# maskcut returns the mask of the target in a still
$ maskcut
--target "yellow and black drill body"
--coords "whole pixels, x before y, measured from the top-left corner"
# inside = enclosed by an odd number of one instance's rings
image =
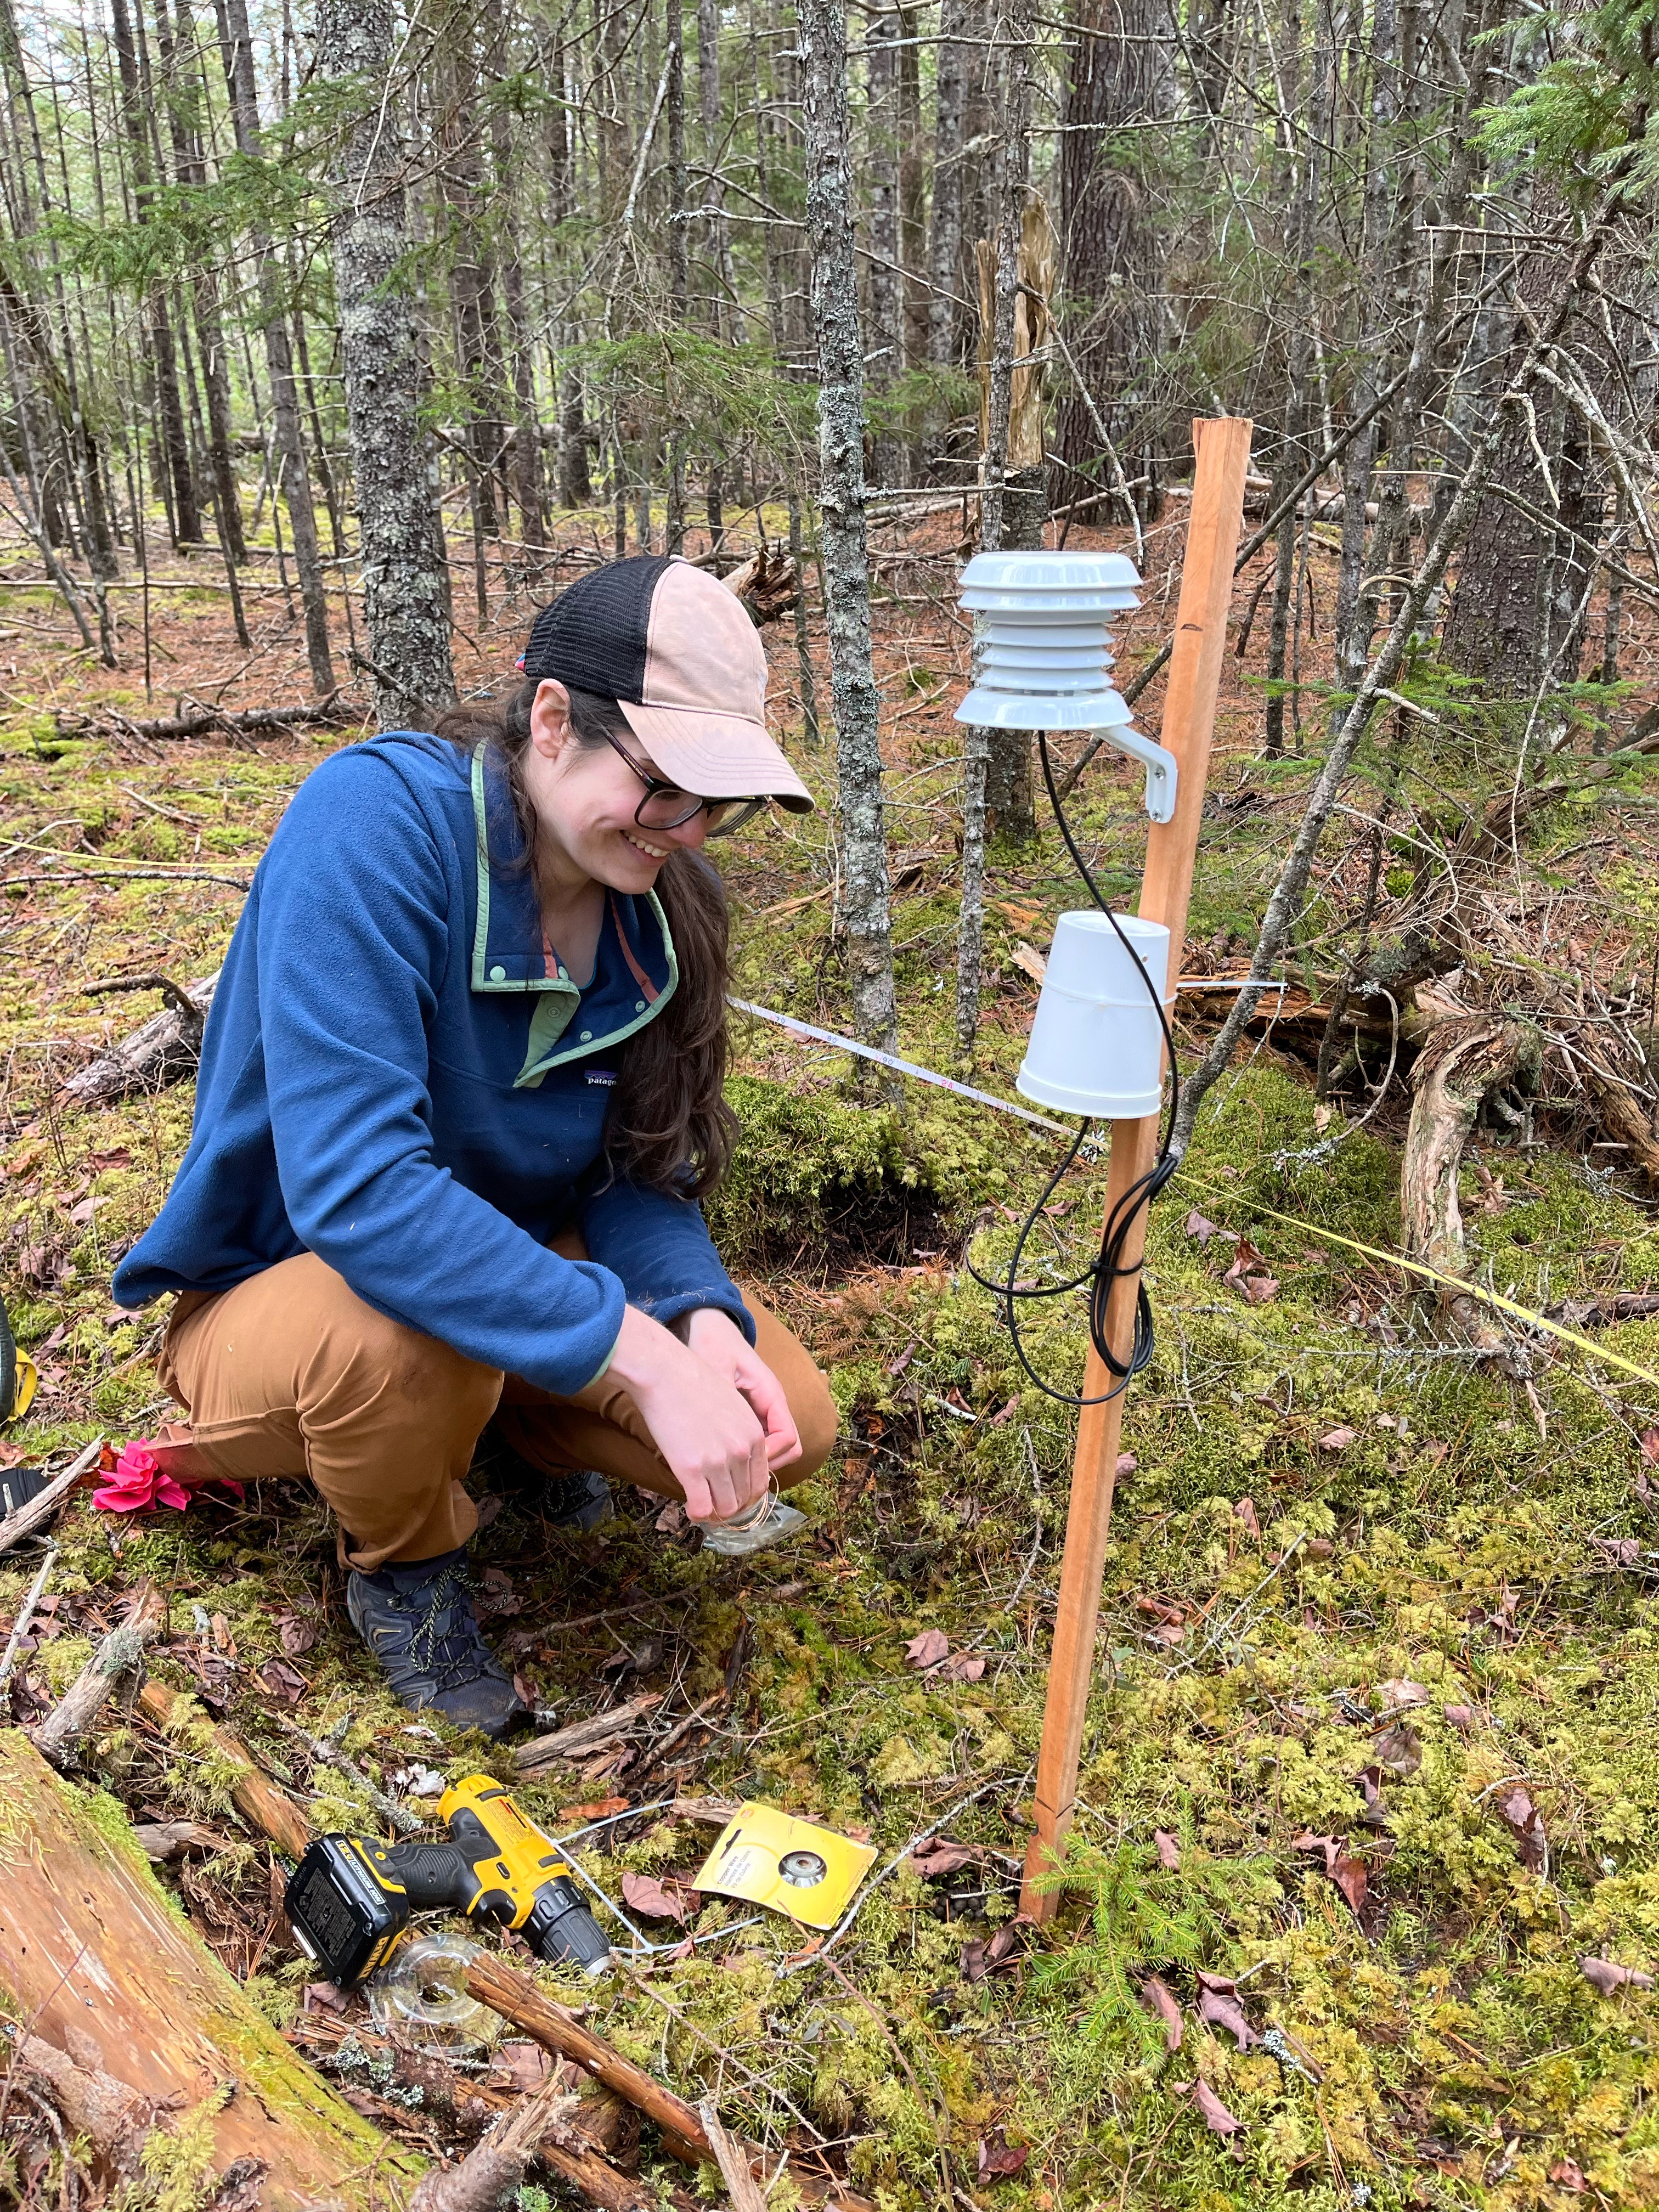
[[[525,1817],[505,1789],[488,1775],[474,1774],[445,1791],[437,1811],[450,1830],[448,1842],[387,1842],[342,1833],[330,1833],[310,1845],[286,1887],[285,1910],[300,1944],[337,1987],[349,1990],[386,1962],[404,1938],[413,1911],[441,1907],[516,1929],[538,1957],[577,1964],[591,1976],[605,1970],[611,1944],[576,1888],[568,1863],[548,1837]]]

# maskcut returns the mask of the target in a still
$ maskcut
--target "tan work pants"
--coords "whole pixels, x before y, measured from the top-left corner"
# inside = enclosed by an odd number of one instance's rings
[[[678,1499],[683,1494],[626,1389],[605,1376],[574,1397],[556,1397],[385,1316],[360,1300],[338,1273],[307,1253],[277,1264],[222,1293],[185,1292],[177,1298],[158,1365],[161,1384],[188,1410],[192,1442],[217,1474],[238,1480],[307,1475],[339,1519],[341,1562],[370,1572],[385,1562],[431,1559],[465,1543],[477,1527],[477,1511],[464,1485],[478,1435],[494,1415],[500,1434],[527,1462],[555,1476],[584,1468]],[[802,1457],[777,1478],[790,1486],[821,1468],[834,1445],[838,1417],[823,1377],[804,1347],[748,1288],[743,1295],[757,1322],[758,1353],[781,1382],[801,1438]],[[568,1258],[586,1258],[579,1239],[566,1235],[554,1247]]]

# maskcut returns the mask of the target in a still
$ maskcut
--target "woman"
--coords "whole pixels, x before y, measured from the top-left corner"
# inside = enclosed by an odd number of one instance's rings
[[[681,1498],[694,1520],[727,1520],[824,1462],[836,1422],[825,1383],[799,1342],[721,1267],[696,1202],[726,1164],[734,1122],[720,1095],[726,1055],[726,913],[719,878],[699,849],[769,799],[805,811],[811,799],[764,730],[765,654],[745,612],[715,579],[681,561],[641,556],[595,570],[538,616],[506,713],[453,713],[433,735],[397,732],[336,753],[297,792],[261,863],[219,981],[204,1042],[191,1140],[161,1213],[116,1271],[116,1297],[131,1307],[179,1291],[161,1357],[161,1381],[190,1413],[192,1443],[217,1474],[309,1476],[338,1518],[350,1618],[402,1699],[498,1738],[527,1716],[477,1630],[465,1564],[477,1513],[462,1485],[484,1429],[544,1486],[551,1519],[587,1528],[609,1513],[608,1475]]]

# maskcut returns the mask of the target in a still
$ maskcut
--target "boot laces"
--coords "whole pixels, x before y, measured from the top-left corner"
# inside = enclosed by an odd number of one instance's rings
[[[422,1588],[407,1651],[416,1666],[444,1688],[459,1686],[495,1670],[471,1608],[470,1588],[465,1572],[451,1565]]]

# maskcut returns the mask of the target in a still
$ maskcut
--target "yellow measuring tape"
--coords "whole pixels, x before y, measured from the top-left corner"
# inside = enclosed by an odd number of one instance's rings
[[[1659,1375],[1565,1326],[1507,1297],[1462,1278],[1452,1277],[1421,1263],[1328,1230],[1318,1228],[1298,1218],[1247,1201],[1254,1213],[1297,1230],[1316,1240],[1340,1246],[1449,1290],[1506,1314],[1581,1350],[1605,1365],[1612,1366],[1659,1389]],[[1175,1178],[1217,1200],[1239,1200],[1240,1194],[1208,1185],[1182,1168]]]

